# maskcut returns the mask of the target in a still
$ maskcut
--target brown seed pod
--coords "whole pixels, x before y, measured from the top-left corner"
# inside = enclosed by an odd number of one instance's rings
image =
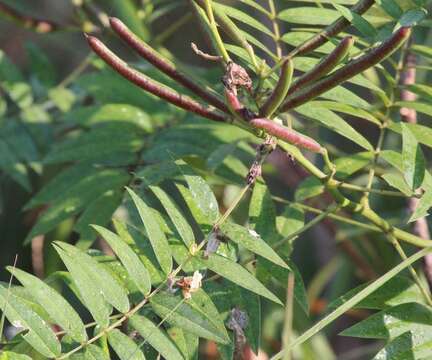
[[[322,151],[321,145],[314,140],[293,130],[278,124],[273,121],[267,119],[261,118],[257,118],[248,122],[254,127],[265,131],[269,134],[298,147],[304,148],[314,152],[318,153]]]

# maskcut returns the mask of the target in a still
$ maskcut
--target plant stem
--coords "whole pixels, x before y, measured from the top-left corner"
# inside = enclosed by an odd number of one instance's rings
[[[214,17],[212,5],[212,1],[210,0],[204,0],[205,9],[209,22],[211,31],[212,31],[214,38],[220,54],[224,60],[226,64],[230,62],[231,60],[225,47],[221,37],[218,31],[216,22]]]
[[[285,311],[284,324],[283,332],[282,341],[284,347],[288,345],[292,336],[293,316],[294,294],[294,285],[295,279],[294,275],[291,271],[288,275],[288,277]],[[288,350],[284,356],[283,360],[291,360],[291,354]]]
[[[274,0],[268,0],[268,3],[270,11],[270,18],[273,28],[274,38],[276,50],[276,54],[278,58],[281,58],[283,54],[282,53],[281,39],[279,24],[277,20],[277,15]]]
[[[284,354],[299,345],[305,342],[347,311],[356,305],[365,298],[371,294],[393,277],[410,265],[432,251],[432,246],[419,251],[392,269],[355,295],[313,326],[292,342],[289,346],[285,347],[270,359],[275,360],[281,359]]]

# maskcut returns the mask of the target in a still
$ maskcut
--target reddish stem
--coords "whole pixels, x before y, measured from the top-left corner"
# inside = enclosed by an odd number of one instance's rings
[[[213,94],[212,94],[204,88],[193,81],[186,75],[178,71],[173,64],[167,60],[160,54],[153,49],[132,32],[122,21],[116,18],[110,18],[110,23],[113,30],[129,45],[135,50],[145,59],[161,71],[194,93],[201,98],[222,111],[229,114],[229,110],[223,102]]]
[[[128,64],[118,57],[99,40],[95,37],[86,35],[88,43],[95,53],[105,61],[110,66],[121,75],[136,85],[149,92],[183,109],[197,114],[212,120],[224,122],[226,121],[225,117],[205,107],[194,100],[154,81],[143,74],[132,68]]]

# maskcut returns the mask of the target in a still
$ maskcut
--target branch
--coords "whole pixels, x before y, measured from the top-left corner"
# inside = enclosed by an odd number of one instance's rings
[[[343,67],[337,70],[325,78],[301,90],[289,97],[287,99],[281,108],[283,112],[301,105],[309,101],[369,68],[377,64],[389,56],[401,46],[410,35],[412,29],[408,27],[401,27],[388,39],[378,46],[367,53],[352,61]]]
[[[190,77],[178,71],[173,64],[166,59],[138,37],[120,20],[116,18],[110,18],[110,23],[112,28],[122,39],[142,56],[146,60],[171,78],[179,83],[210,104],[224,112],[229,114],[229,111],[225,104],[216,96],[211,93],[191,79]]]
[[[99,40],[95,37],[86,35],[87,40],[90,46],[96,54],[100,57],[110,66],[121,75],[136,85],[158,97],[163,99],[187,111],[195,113],[209,119],[222,122],[227,122],[226,118],[218,113],[206,108],[192,99],[156,82],[150,78],[130,67],[128,64],[118,57]]]

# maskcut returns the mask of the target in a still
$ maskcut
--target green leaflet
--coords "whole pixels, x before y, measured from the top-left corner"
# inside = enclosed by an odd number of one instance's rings
[[[79,297],[97,323],[104,328],[108,326],[109,322],[108,318],[112,311],[112,307],[105,301],[104,297],[100,296],[99,284],[95,284],[93,279],[89,273],[76,262],[74,258],[65,251],[56,245],[55,248],[65,265],[71,275],[72,281],[76,288],[79,294]]]
[[[407,183],[410,188],[414,191],[422,184],[425,174],[425,161],[423,153],[414,135],[406,125],[402,122],[402,164],[404,176]]]
[[[397,173],[386,173],[381,176],[381,178],[385,180],[389,185],[395,188],[404,194],[408,196],[412,196],[413,192],[406,182],[404,178],[401,174]]]
[[[64,121],[70,124],[76,124],[88,127],[92,127],[98,124],[103,123],[115,122],[130,123],[136,125],[141,130],[148,132],[152,132],[152,124],[148,115],[138,108],[127,104],[106,104],[104,105],[97,105],[85,107],[80,107],[66,113],[63,118]]]
[[[144,201],[131,189],[127,188],[128,191],[136,207],[145,228],[146,232],[159,263],[163,271],[168,275],[171,271],[173,266],[171,253],[166,236],[160,227],[152,211]]]
[[[300,202],[305,200],[319,195],[324,192],[324,186],[320,180],[313,176],[309,176],[298,185],[296,189],[294,197],[297,202]]]
[[[178,327],[172,327],[166,330],[171,339],[177,346],[180,350],[186,360],[198,360],[199,352],[199,338],[195,335],[185,331]]]
[[[401,304],[407,303],[418,302],[424,299],[417,285],[410,279],[401,275],[397,275],[357,304],[354,308],[367,309],[378,309],[376,310],[388,309]],[[328,305],[330,309],[334,309],[338,307],[353,296],[368,286],[370,283],[363,284],[351,290]]]
[[[129,175],[124,170],[104,169],[82,178],[82,180],[73,185],[61,195],[61,199],[58,199],[56,194],[58,190],[53,187],[49,192],[44,193],[44,197],[56,200],[54,204],[42,214],[26,239],[26,241],[30,241],[34,236],[45,233],[51,230],[62,221],[74,215],[83,210],[88,203],[96,199],[101,195],[108,191],[124,186],[129,179]],[[55,183],[61,189],[65,188],[69,182],[63,180]]]
[[[124,241],[116,234],[102,227],[93,224],[93,227],[108,243],[114,252],[120,260],[127,271],[131,279],[142,293],[145,295],[149,295],[151,288],[151,281],[149,273],[135,252],[130,248],[128,244]]]
[[[432,176],[428,170],[425,174],[424,180],[422,186],[424,193],[419,200],[415,209],[408,222],[412,222],[418,219],[429,215],[428,211],[432,206]]]
[[[170,218],[182,240],[188,248],[195,242],[195,237],[192,228],[182,214],[181,211],[176,204],[166,192],[162,188],[155,186],[150,186],[151,191],[152,191],[161,203]]]
[[[414,135],[419,143],[423,144],[429,147],[432,147],[432,129],[429,127],[423,125],[417,124],[404,124]],[[389,129],[397,132],[400,133],[402,132],[401,127],[401,123],[394,123],[389,126]]]
[[[400,335],[390,342],[380,351],[375,356],[372,360],[385,360],[390,359],[394,360],[423,359],[429,359],[432,355],[432,341],[423,341],[422,339],[418,340],[416,334],[410,331],[408,331]]]
[[[281,301],[261,283],[249,272],[244,267],[224,257],[214,254],[210,254],[208,259],[201,259],[202,263],[214,272],[227,279],[241,286],[278,304],[282,305]]]
[[[236,307],[247,314],[248,320],[248,326],[244,329],[247,340],[254,352],[257,353],[260,345],[261,335],[261,302],[259,296],[225,279],[221,283],[211,282],[205,282],[203,286],[206,292],[211,298],[225,324],[228,320],[232,309]],[[220,347],[224,353],[228,353],[232,356],[234,345],[233,343]]]
[[[7,319],[15,326],[29,330],[23,337],[31,346],[43,355],[49,358],[58,356],[61,352],[61,347],[59,341],[50,327],[47,323],[20,299],[8,291],[8,289],[2,285],[0,285],[0,299],[2,311],[4,312]]]
[[[78,315],[68,302],[56,291],[51,287],[36,277],[19,269],[8,267],[8,271],[16,278],[20,281],[23,286],[30,292],[32,296],[47,312],[52,319],[76,341],[81,343],[87,341],[87,334],[83,323]]]
[[[145,341],[149,344],[157,351],[167,360],[176,360],[183,359],[183,357],[179,350],[166,334],[150,320],[143,316],[139,315],[134,315],[130,318],[129,322],[131,326],[138,331]]]
[[[104,266],[87,254],[78,249],[72,245],[62,242],[56,242],[55,244],[63,250],[67,252],[74,262],[82,268],[86,270],[92,280],[93,286],[97,287],[102,294],[106,301],[116,308],[119,312],[126,313],[129,309],[129,302],[125,288],[114,278]]]
[[[343,331],[341,335],[346,336],[381,339],[392,339],[402,334],[407,331],[411,331],[415,334],[418,341],[432,341],[432,309],[424,305],[416,303],[405,303],[379,312]]]
[[[77,247],[81,249],[88,249],[96,239],[96,233],[91,229],[90,224],[107,225],[116,209],[120,206],[123,199],[123,195],[124,193],[122,189],[117,189],[119,190],[108,191],[95,200],[90,203],[80,216],[74,227],[74,231],[76,231],[80,234],[80,238],[76,244]]]
[[[128,360],[132,359],[141,360],[146,360],[143,353],[135,342],[131,338],[120,331],[115,329],[108,333],[108,340],[110,345],[114,350],[120,359],[121,360]]]
[[[183,160],[177,160],[176,162],[188,185],[189,190],[196,205],[202,212],[212,223],[212,224],[216,222],[219,217],[219,210],[217,201],[212,191],[209,186],[204,179],[196,174],[191,167],[186,164]]]
[[[154,311],[159,317],[163,318],[167,317],[167,322],[172,325],[203,338],[215,341],[224,344],[229,342],[229,338],[219,314],[211,300],[202,289],[192,294],[192,299],[188,300],[184,300],[182,296],[177,296],[167,293],[158,293],[149,300]]]
[[[0,355],[0,360],[32,360],[31,357],[27,356],[28,355],[19,354],[9,351],[3,351]]]
[[[312,120],[317,122],[333,131],[354,142],[365,149],[371,151],[373,148],[366,138],[365,138],[340,117],[331,111],[325,108],[318,106],[317,107],[313,101],[307,104],[294,108],[296,112]]]
[[[224,222],[220,227],[221,231],[227,236],[234,242],[242,246],[256,254],[261,256],[278,265],[285,268],[289,268],[288,266],[276,252],[261,238],[259,234],[255,234],[250,230],[242,226],[229,222]]]

